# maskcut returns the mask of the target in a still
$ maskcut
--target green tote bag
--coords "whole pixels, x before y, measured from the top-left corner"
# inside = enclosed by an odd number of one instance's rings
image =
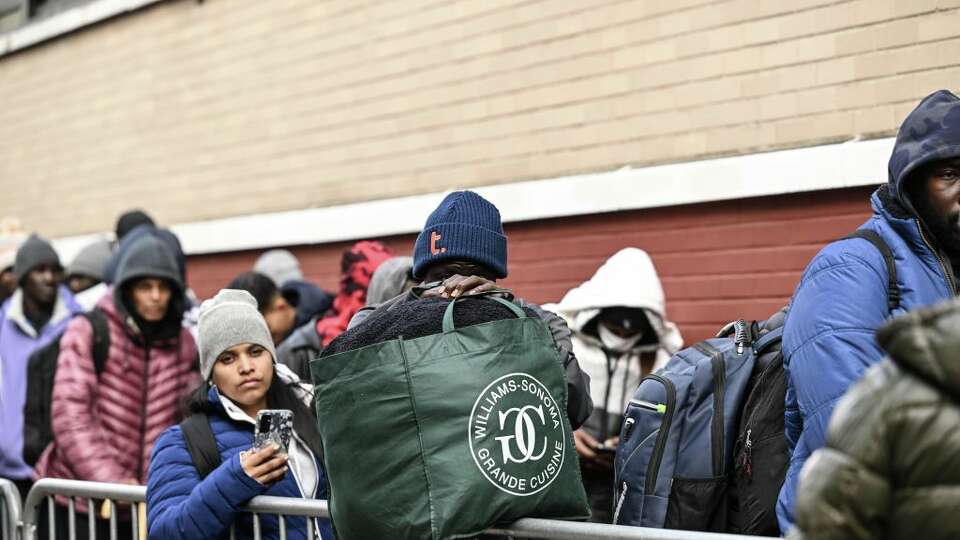
[[[463,297],[450,302],[444,313],[442,333],[410,340],[396,339],[311,361],[319,427],[324,447],[324,463],[328,477],[330,514],[339,539],[439,539],[473,537],[494,524],[511,522],[522,517],[585,519],[589,514],[570,425],[566,415],[566,383],[551,332],[541,320],[528,317],[518,306],[499,297]],[[454,329],[453,308],[468,309],[467,302],[498,301],[518,317]]]

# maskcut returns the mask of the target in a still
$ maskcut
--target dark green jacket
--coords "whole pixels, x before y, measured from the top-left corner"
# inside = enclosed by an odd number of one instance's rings
[[[960,538],[960,301],[954,301],[910,313],[890,322],[877,333],[877,340],[889,356],[869,371],[840,402],[830,422],[825,447],[814,454],[802,471],[796,512],[797,522],[789,537],[793,540],[802,538],[831,540],[884,539],[934,540]]]

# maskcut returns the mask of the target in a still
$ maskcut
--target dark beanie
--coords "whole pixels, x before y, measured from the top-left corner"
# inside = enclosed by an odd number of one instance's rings
[[[25,242],[20,247],[17,252],[15,260],[13,274],[18,285],[30,271],[40,265],[47,264],[56,267],[61,267],[60,259],[57,253],[49,242],[35,234],[31,234]]]
[[[115,231],[117,240],[122,239],[128,233],[135,228],[141,225],[155,226],[153,219],[141,210],[133,210],[125,213],[120,216],[117,222]]]
[[[498,279],[507,277],[507,239],[504,234],[498,209],[491,203],[471,190],[450,193],[430,215],[416,242],[414,252],[413,276],[417,279],[423,279],[423,274],[427,267],[438,262],[452,259],[469,261],[491,269]]]

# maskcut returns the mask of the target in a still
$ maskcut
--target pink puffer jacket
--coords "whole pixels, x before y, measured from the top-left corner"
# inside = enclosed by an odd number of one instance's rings
[[[52,428],[55,438],[42,455],[36,467],[36,476],[107,482],[137,481],[145,485],[153,445],[163,430],[180,421],[180,403],[185,394],[199,383],[196,345],[188,330],[182,329],[178,338],[154,344],[147,351],[124,322],[111,294],[106,295],[96,306],[106,314],[110,333],[109,355],[98,381],[92,358],[92,326],[85,317],[76,317],[70,322],[62,339],[52,398]]]

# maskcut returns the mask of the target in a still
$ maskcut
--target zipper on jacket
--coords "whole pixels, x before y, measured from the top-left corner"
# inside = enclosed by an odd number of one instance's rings
[[[934,255],[944,272],[944,277],[949,290],[952,296],[957,296],[957,290],[953,279],[952,272],[949,271],[941,256],[940,255],[939,250],[935,249],[931,242],[927,238],[923,230],[923,227],[919,219],[915,219],[921,239]]]
[[[142,477],[143,461],[143,456],[145,445],[146,415],[146,407],[150,348],[148,344],[145,348],[145,359],[143,368],[141,393],[140,412],[140,442],[138,450],[137,467],[137,474],[136,479],[139,483]]]
[[[645,485],[645,493],[653,493],[655,489],[658,474],[671,424],[675,409],[676,393],[675,387],[671,381],[661,376],[654,374],[643,377],[659,381],[665,387],[667,395],[667,407],[656,441],[652,458],[648,467]]]

